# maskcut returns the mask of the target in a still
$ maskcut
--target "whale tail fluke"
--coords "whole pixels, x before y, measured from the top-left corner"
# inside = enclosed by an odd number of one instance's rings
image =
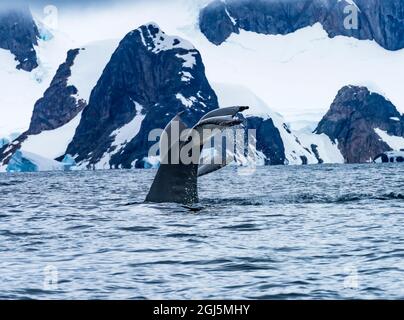
[[[184,204],[188,205],[198,202],[197,178],[220,169],[227,165],[228,159],[221,164],[209,165],[200,165],[199,160],[191,163],[184,163],[181,158],[176,156],[181,153],[182,148],[188,143],[194,144],[194,146],[202,150],[204,144],[213,137],[204,137],[198,141],[194,141],[189,134],[189,129],[180,118],[180,114],[177,114],[166,127],[161,136],[160,141],[167,141],[169,147],[162,152],[162,148],[160,145],[160,153],[161,163],[146,199],[146,202],[164,203],[167,202]],[[192,129],[200,134],[207,129],[219,131],[243,123],[240,119],[235,117],[239,113],[249,108],[247,107],[231,107],[229,108],[217,109],[206,114]],[[173,127],[178,128],[179,133],[178,137],[172,135]],[[188,136],[184,135],[183,132],[187,132]],[[173,150],[175,151],[173,156]]]

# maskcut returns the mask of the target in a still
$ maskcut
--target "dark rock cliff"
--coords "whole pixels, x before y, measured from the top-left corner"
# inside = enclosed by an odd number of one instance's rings
[[[272,119],[265,119],[258,117],[251,116],[246,118],[247,124],[246,128],[256,130],[256,147],[257,151],[261,151],[265,155],[266,159],[266,165],[284,165],[286,160],[285,155],[285,150],[283,142],[279,130],[275,126]]]
[[[330,109],[319,124],[315,132],[319,134],[324,133],[330,137],[332,141],[337,140],[340,149],[347,163],[363,163],[373,159],[378,155],[392,149],[376,134],[375,129],[380,129],[386,132],[390,135],[404,137],[404,117],[399,113],[394,105],[384,97],[376,93],[371,93],[366,87],[346,86],[339,91]]]
[[[156,142],[148,142],[149,132],[154,129],[162,129],[179,111],[184,111],[182,118],[190,125],[195,124],[205,113],[218,107],[217,97],[206,79],[204,67],[200,53],[188,42],[179,38],[166,35],[156,24],[147,24],[129,33],[120,43],[91,94],[88,106],[84,111],[74,139],[67,149],[67,154],[77,155],[75,160],[79,163],[85,163],[89,167],[98,163],[103,157],[108,156],[110,167],[120,167],[129,168],[136,164],[137,168],[143,166],[143,158],[147,157],[149,148]],[[132,137],[122,145],[115,145],[115,132],[132,121],[137,116],[144,117],[139,132],[134,132]]]
[[[80,49],[68,50],[66,62],[59,66],[55,76],[52,81],[49,88],[45,92],[43,97],[36,102],[31,120],[30,126],[27,134],[37,134],[46,130],[52,130],[62,126],[71,120],[87,106],[85,101],[76,97],[77,91],[76,87],[68,84],[68,79],[71,75],[71,68],[77,55],[79,54]]]
[[[361,10],[360,17],[362,21],[368,21],[371,34],[370,39],[373,39],[383,47],[390,50],[398,50],[404,48],[404,1],[400,0],[355,0],[356,3]]]
[[[275,35],[280,34],[287,34],[304,27],[310,26],[318,22],[322,24],[329,36],[334,37],[339,35],[353,37],[361,40],[365,39],[374,40],[387,50],[396,50],[404,48],[404,2],[400,0],[354,0],[358,11],[358,29],[345,28],[344,21],[350,13],[343,11],[351,4],[345,0],[230,0],[224,1],[216,0],[201,10],[199,22],[201,30],[212,43],[219,45],[225,41],[232,33],[239,33],[240,29],[258,33]]]
[[[16,68],[27,71],[31,71],[38,66],[36,52],[34,48],[37,44],[37,40],[39,37],[39,33],[36,25],[28,8],[24,6],[16,8],[0,8],[0,48],[8,50],[15,55],[15,58],[19,63]]]

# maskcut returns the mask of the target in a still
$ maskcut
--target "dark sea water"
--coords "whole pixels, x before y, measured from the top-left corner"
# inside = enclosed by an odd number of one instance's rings
[[[155,205],[142,203],[156,171],[143,170],[22,174],[0,174],[0,298],[5,299],[190,299],[289,299],[404,298],[404,165],[385,165],[270,167],[260,168],[250,176],[236,168],[229,168],[200,179],[200,210],[191,210],[178,205]]]

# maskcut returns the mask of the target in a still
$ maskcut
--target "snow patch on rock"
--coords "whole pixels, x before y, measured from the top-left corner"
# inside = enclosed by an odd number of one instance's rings
[[[187,50],[195,50],[195,47],[188,41],[179,37],[175,36],[170,36],[163,32],[157,24],[152,22],[145,25],[135,31],[139,32],[143,43],[150,51],[156,54],[162,51],[166,51],[181,48]]]
[[[394,150],[398,151],[402,149],[404,149],[404,137],[396,136],[389,135],[387,132],[382,130],[376,127],[375,132],[381,139],[383,141],[388,145]]]
[[[184,97],[181,93],[177,93],[179,94],[176,94],[176,98],[181,101],[184,106],[190,108],[193,106],[194,102],[196,99],[193,97],[188,98]]]
[[[134,138],[139,132],[143,121],[146,116],[142,114],[143,110],[142,106],[134,101],[136,109],[136,115],[132,121],[120,128],[111,133],[111,137],[114,137],[114,141],[111,145],[111,147],[116,147],[120,149],[123,145],[124,146]]]
[[[136,115],[133,120],[128,123],[120,128],[112,132],[110,136],[114,139],[111,145],[107,152],[104,153],[102,157],[95,165],[91,165],[92,168],[97,170],[110,169],[110,161],[113,155],[117,154],[122,151],[127,144],[137,136],[141,128],[142,123],[145,117],[143,113],[143,107],[138,103],[134,101],[134,103],[136,110]],[[78,164],[78,168],[85,169],[89,167],[88,161],[84,161]]]

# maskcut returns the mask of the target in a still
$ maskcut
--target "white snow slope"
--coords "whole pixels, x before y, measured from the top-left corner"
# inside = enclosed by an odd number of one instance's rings
[[[96,169],[110,169],[110,165],[109,162],[112,156],[121,152],[128,142],[129,143],[138,134],[141,128],[141,124],[145,117],[142,113],[142,106],[138,103],[134,101],[133,103],[136,110],[136,114],[134,118],[128,123],[120,128],[111,133],[111,137],[115,140],[112,143],[110,148],[104,154],[100,161],[93,167]],[[84,161],[78,164],[78,168],[85,169],[88,165],[88,161]]]
[[[393,149],[393,150],[398,151],[403,150],[404,148],[404,137],[394,136],[389,135],[387,132],[382,130],[378,128],[376,128],[375,131],[376,133],[381,139],[383,141]]]
[[[312,156],[296,142],[295,136],[304,147],[313,143],[318,144],[321,157],[325,162],[341,162],[341,156],[336,146],[325,137],[293,131],[289,135],[282,127],[284,121],[296,130],[306,126],[313,128],[330,106],[339,89],[348,84],[368,86],[370,90],[381,93],[403,112],[404,108],[404,91],[401,87],[404,79],[404,50],[387,51],[373,41],[364,41],[340,36],[330,39],[320,24],[301,29],[291,34],[271,36],[242,31],[238,35],[234,34],[220,46],[212,45],[198,29],[198,10],[210,0],[174,0],[170,1],[153,1],[118,4],[112,7],[99,6],[80,11],[65,11],[60,13],[58,34],[66,34],[66,38],[76,39],[75,45],[69,44],[70,48],[85,46],[87,50],[81,51],[69,82],[77,86],[79,90],[79,96],[87,100],[117,42],[104,41],[109,38],[122,39],[126,33],[150,21],[154,21],[168,34],[176,35],[188,40],[201,52],[210,84],[218,83],[233,89],[230,95],[225,95],[214,85],[223,106],[230,104],[241,104],[244,100],[258,113],[262,114],[263,105],[271,107],[270,116],[277,120],[287,151],[289,163],[298,163],[299,155],[306,155],[310,162],[314,161]],[[0,86],[8,89],[0,95],[0,136],[6,136],[15,131],[22,131],[27,128],[34,103],[44,93],[58,65],[64,61],[67,50],[60,50],[68,41],[61,46],[56,35],[52,40],[40,43],[38,52],[41,66],[31,74],[16,70],[12,54],[0,49]],[[241,97],[237,90],[242,88],[255,94]],[[61,147],[45,153],[52,156],[60,153]],[[63,137],[63,146],[70,139]],[[227,100],[226,96],[234,96],[233,100]],[[285,118],[277,117],[276,113],[282,114]],[[92,46],[85,45],[92,42]]]
[[[106,40],[89,44],[82,48],[77,56],[71,69],[72,74],[68,80],[68,85],[73,85],[78,89],[77,99],[82,99],[88,102],[92,89],[96,84],[101,75],[104,68],[119,43],[114,40]],[[76,129],[80,122],[81,116],[80,112],[75,118],[63,126],[54,130],[44,131],[39,134],[30,136],[21,144],[21,151],[31,152],[46,158],[53,159],[60,157],[64,154],[75,133]]]
[[[34,153],[46,158],[51,159],[55,159],[63,155],[72,139],[81,117],[81,113],[68,123],[61,127],[54,130],[44,131],[37,135],[32,135],[28,136],[26,140],[22,143],[21,150],[24,151]]]
[[[223,107],[238,105],[246,105],[250,106],[250,110],[243,112],[247,116],[258,116],[266,119],[271,118],[279,131],[285,147],[285,154],[288,164],[293,165],[302,164],[301,156],[305,156],[308,160],[308,164],[317,164],[318,161],[315,155],[311,150],[311,144],[317,145],[320,158],[326,163],[343,163],[344,159],[339,150],[337,144],[333,143],[327,135],[319,135],[304,131],[299,131],[291,130],[286,124],[282,116],[269,108],[264,101],[259,98],[249,89],[240,85],[221,84],[213,83],[212,85],[219,99],[219,104]],[[291,133],[286,129],[288,128]]]
[[[144,1],[104,8],[100,6],[81,12],[77,11],[68,13],[61,17],[60,27],[73,38],[84,43],[107,38],[122,38],[128,31],[154,20],[167,34],[178,35],[190,41],[202,54],[208,78],[211,82],[240,84],[251,89],[274,110],[284,115],[312,114],[316,112],[322,115],[329,107],[339,89],[348,84],[369,86],[376,89],[390,99],[400,110],[404,113],[404,92],[401,88],[404,71],[404,50],[394,51],[386,50],[373,41],[361,40],[340,36],[330,39],[320,24],[301,29],[291,34],[271,36],[242,31],[238,34],[233,34],[226,42],[219,46],[211,44],[198,28],[198,17],[200,8],[207,4],[211,0],[174,0],[170,1]],[[113,25],[104,21],[114,21]]]

